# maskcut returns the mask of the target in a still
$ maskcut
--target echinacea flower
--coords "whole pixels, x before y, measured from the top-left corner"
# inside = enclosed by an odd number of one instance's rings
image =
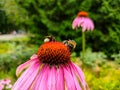
[[[7,79],[3,79],[1,80],[0,81],[0,90],[5,90],[3,89],[7,90],[5,89],[11,89],[12,87],[11,80]]]
[[[6,84],[7,85],[11,83],[11,80],[7,79],[2,79],[1,81],[0,79],[1,84]]]
[[[95,29],[94,28],[94,24],[92,20],[88,17],[88,13],[84,11],[82,11],[78,13],[77,17],[73,20],[72,24],[72,28],[75,29],[79,29],[77,28],[82,27],[82,32],[86,31],[84,30],[89,30],[87,31]]]
[[[13,90],[86,90],[87,86],[87,84],[85,80],[84,74],[80,68],[78,66],[71,62],[70,56],[72,47],[73,47],[73,49],[75,44],[72,43],[76,43],[71,40],[65,41],[64,43],[56,41],[52,39],[48,39],[52,37],[47,37],[44,44],[41,45],[38,50],[38,53],[32,56],[29,61],[26,62],[22,64],[17,68],[16,73],[17,76],[23,72],[21,76],[19,78],[15,83],[12,89]]]

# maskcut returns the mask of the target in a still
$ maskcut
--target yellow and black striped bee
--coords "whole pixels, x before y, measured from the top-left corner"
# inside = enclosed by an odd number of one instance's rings
[[[74,48],[75,50],[76,44],[77,43],[73,40],[64,40],[63,43],[66,47],[67,46],[70,51],[72,51]]]
[[[71,52],[74,48],[75,50],[76,44],[77,43],[73,40],[64,40],[63,43],[66,47],[67,46],[70,51]],[[44,40],[44,42],[52,42],[50,41],[55,42],[56,41],[54,37],[52,36],[46,36]]]
[[[54,37],[52,36],[46,36],[44,40],[44,42],[49,42],[54,41],[52,42],[56,41]]]

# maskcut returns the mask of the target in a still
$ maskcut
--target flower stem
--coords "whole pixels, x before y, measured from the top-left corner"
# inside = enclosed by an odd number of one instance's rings
[[[83,65],[82,65],[84,68],[84,63],[85,55],[85,34],[86,33],[82,32],[82,63]]]

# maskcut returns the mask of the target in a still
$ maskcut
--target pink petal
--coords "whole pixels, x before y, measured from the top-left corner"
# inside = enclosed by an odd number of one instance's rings
[[[62,67],[64,71],[64,76],[67,89],[68,90],[76,90],[76,89],[75,85],[74,80],[71,73],[66,67],[67,67],[69,66],[64,66]]]
[[[82,88],[81,88],[76,76],[74,70],[70,64],[70,67],[68,68],[69,72],[70,70],[73,77],[76,88],[76,90],[82,90]]]
[[[18,66],[16,72],[16,76],[20,76],[18,75],[25,69],[31,65],[36,61],[38,61],[40,60],[36,57],[38,56],[33,55],[31,59],[31,60],[28,61]],[[34,56],[34,57],[33,58],[33,56]]]
[[[91,27],[91,23],[89,18],[86,18],[86,22],[85,20],[86,26],[86,30],[88,30],[88,31],[92,29],[90,29]]]
[[[91,27],[90,26],[90,30],[93,30],[94,28],[94,24],[92,20],[90,18],[89,22]]]
[[[78,28],[77,27],[77,18],[75,18],[72,23],[72,29]]]
[[[37,54],[33,54],[30,58],[31,59],[37,59],[38,58]]]
[[[39,62],[35,62],[33,65],[28,68],[16,82],[13,87],[12,90],[29,90],[29,89],[31,86],[34,80],[38,73],[40,67],[40,63]]]
[[[82,32],[86,31],[86,25],[84,21],[84,24],[80,25],[82,26]]]
[[[0,83],[0,90],[3,90],[4,89],[4,85]]]
[[[38,75],[34,82],[35,82],[33,86],[32,90],[48,90],[47,87],[46,83],[47,85],[47,81],[49,73],[49,66],[48,65],[44,65]]]
[[[56,76],[57,78],[56,73],[57,73],[56,70],[55,66],[52,66],[49,73],[48,81],[47,86],[48,84],[48,90],[56,90]]]
[[[87,30],[88,25],[86,21],[86,18],[84,17],[82,17],[83,23],[81,25],[83,33],[85,30]]]
[[[57,79],[56,83],[57,83],[56,87],[57,89],[55,90],[64,90],[64,75],[63,70],[61,66],[60,65],[57,71]]]
[[[92,20],[90,18],[86,18],[86,20],[85,20],[87,25],[86,28],[86,30],[93,30],[94,29],[94,25]]]
[[[85,80],[84,74],[80,68],[76,65],[72,63],[71,64],[70,66],[74,69],[74,71],[79,77],[81,83],[84,89],[85,90],[86,90],[87,84]]]
[[[84,23],[84,19],[80,17],[79,16],[78,27],[82,27],[80,26]]]
[[[83,32],[87,30],[90,31],[88,30],[93,30],[94,29],[94,25],[92,20],[91,19],[86,17],[82,17],[83,23],[81,23],[82,30]]]
[[[78,29],[76,28],[80,27],[81,23],[83,22],[80,17],[76,17],[73,21],[72,25],[72,29]]]

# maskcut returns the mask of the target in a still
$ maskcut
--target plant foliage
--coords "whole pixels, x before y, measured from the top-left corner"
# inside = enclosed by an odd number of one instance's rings
[[[25,30],[33,34],[35,34],[31,36],[31,42],[39,44],[42,42],[39,40],[43,40],[43,37],[47,35],[51,35],[55,36],[58,40],[70,39],[74,39],[77,43],[77,47],[75,50],[78,54],[81,49],[81,30],[76,31],[72,31],[71,24],[73,20],[76,16],[78,12],[83,10],[88,12],[91,19],[93,19],[95,26],[95,30],[92,32],[88,32],[86,33],[86,37],[87,47],[91,47],[94,51],[102,51],[110,57],[112,53],[119,53],[120,47],[120,24],[120,13],[119,15],[120,10],[119,6],[120,0],[112,1],[114,0],[0,0],[5,2],[0,6],[3,9],[2,14],[0,13],[1,18],[3,13],[5,15],[3,15],[6,19],[7,23],[5,25],[3,21],[5,21],[4,17],[2,19],[1,26],[3,23],[5,26],[1,27],[0,28],[2,28],[9,27],[9,31],[11,29],[10,26],[13,26],[12,29],[20,29]]]

